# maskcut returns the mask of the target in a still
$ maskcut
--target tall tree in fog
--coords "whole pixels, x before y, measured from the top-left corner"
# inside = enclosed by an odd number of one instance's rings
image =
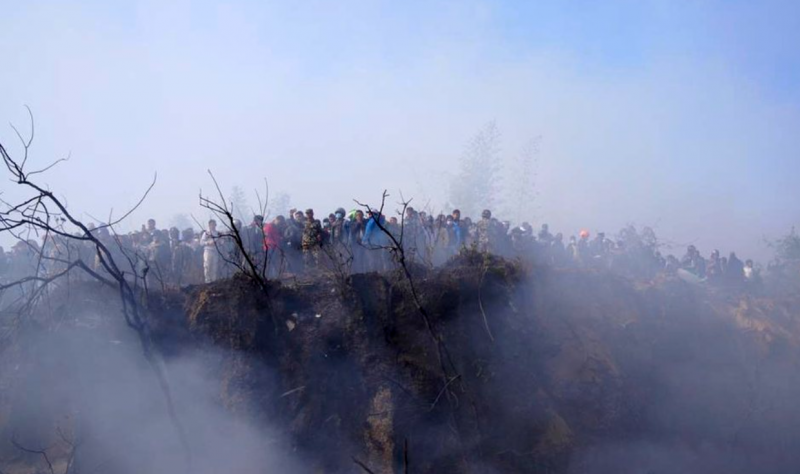
[[[288,216],[288,212],[291,207],[291,199],[290,195],[284,192],[281,192],[276,194],[274,198],[270,198],[268,208],[268,217],[273,218],[279,215]]]
[[[183,213],[177,213],[172,216],[169,222],[170,227],[175,227],[182,231],[183,230],[189,228],[194,228],[193,224],[190,218],[187,214]]]
[[[534,220],[538,195],[537,182],[540,136],[525,143],[509,169],[507,193],[508,203],[508,216],[513,218],[516,223]]]
[[[234,186],[231,190],[229,199],[234,217],[246,224],[251,221],[247,217],[250,212],[250,210],[246,195],[242,189],[238,186]]]
[[[499,203],[498,193],[501,164],[500,160],[501,142],[501,135],[495,121],[491,121],[475,134],[469,142],[461,159],[459,172],[451,184],[450,191],[451,204],[461,209],[463,215],[475,218],[480,216],[481,209],[495,209]]]
[[[800,262],[800,236],[794,226],[787,235],[773,242],[768,242],[769,246],[774,249],[776,259],[780,262]]]

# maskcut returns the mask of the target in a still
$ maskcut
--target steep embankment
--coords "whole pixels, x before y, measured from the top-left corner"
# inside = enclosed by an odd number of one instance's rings
[[[641,285],[606,274],[522,268],[502,261],[459,261],[442,270],[417,276],[416,288],[456,368],[444,379],[436,345],[402,278],[358,275],[343,298],[338,287],[323,281],[277,290],[270,302],[208,296],[217,289],[198,288],[190,297],[189,323],[193,331],[212,335],[216,343],[258,354],[255,359],[277,368],[278,375],[258,382],[243,359],[235,358],[224,385],[231,407],[261,414],[269,407],[300,448],[324,464],[326,471],[351,468],[353,454],[381,473],[401,468],[406,448],[415,472],[465,472],[472,466],[506,472],[598,472],[598,465],[609,471],[642,468],[706,472],[717,469],[785,472],[786,467],[800,465],[794,449],[800,413],[792,404],[800,386],[796,364],[800,332],[796,320],[800,307],[795,299],[763,299],[738,292],[689,286],[679,281],[668,280]],[[235,285],[222,293],[250,293]]]
[[[770,300],[739,292],[693,287],[673,279],[639,284],[603,273],[524,268],[512,263],[472,255],[433,272],[417,271],[415,285],[423,311],[416,304],[407,281],[400,275],[356,275],[348,282],[325,279],[276,284],[266,296],[244,280],[236,279],[160,297],[152,302],[154,335],[168,362],[186,355],[216,351],[203,371],[215,400],[231,418],[270,429],[270,434],[254,443],[302,461],[302,472],[358,472],[354,457],[375,472],[426,473],[463,472],[793,472],[800,463],[800,413],[794,402],[800,394],[798,296]],[[53,314],[63,314],[78,310],[67,304]],[[236,472],[262,472],[253,465]]]

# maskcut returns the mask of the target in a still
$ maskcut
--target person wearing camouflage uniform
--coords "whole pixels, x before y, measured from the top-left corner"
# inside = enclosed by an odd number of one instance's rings
[[[323,231],[320,222],[314,218],[314,213],[311,208],[306,211],[306,221],[302,236],[302,246],[304,265],[306,270],[314,268],[318,265],[319,259],[319,255],[323,238]]]
[[[482,212],[482,219],[476,225],[476,239],[479,252],[490,252],[492,243],[495,232],[491,211],[487,209]]]

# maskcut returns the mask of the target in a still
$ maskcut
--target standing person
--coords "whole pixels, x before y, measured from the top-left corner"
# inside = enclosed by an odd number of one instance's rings
[[[283,238],[286,226],[285,217],[279,214],[272,222],[266,224],[263,229],[264,235],[263,247],[266,254],[268,268],[267,273],[267,277],[276,277],[280,275],[283,264]]]
[[[182,243],[188,246],[188,249],[191,253],[188,264],[188,271],[186,281],[191,284],[201,284],[204,280],[204,257],[203,259],[204,250],[199,240],[200,235],[196,235],[192,228],[186,228],[182,233]]]
[[[224,232],[220,233],[220,239],[217,246],[221,252],[220,259],[220,271],[217,278],[229,278],[235,274],[241,268],[244,261],[243,248],[240,248],[240,241],[244,247],[245,231],[242,221],[238,219],[234,219],[231,227]],[[238,235],[239,241],[237,241],[236,235]]]
[[[321,223],[322,235],[321,244],[326,245],[330,243],[331,235],[331,222],[330,218],[324,218]]]
[[[566,252],[569,259],[569,266],[574,266],[580,264],[580,254],[578,248],[577,240],[576,236],[572,235],[566,248]]]
[[[323,230],[319,220],[314,219],[314,209],[306,209],[306,221],[302,235],[302,241],[303,259],[306,271],[316,268],[319,261],[319,255],[321,246],[323,242]]]
[[[402,244],[406,259],[410,262],[415,261],[419,248],[423,245],[421,241],[421,229],[422,223],[419,215],[413,207],[409,206],[405,209],[405,213],[402,224],[403,228],[402,233]]]
[[[456,220],[453,215],[446,217],[446,223],[449,236],[448,241],[448,258],[458,253],[463,244],[462,228],[460,220]]]
[[[475,242],[475,237],[476,231],[475,226],[472,221],[469,217],[466,217],[461,220],[460,224],[462,239],[462,246],[472,247]]]
[[[279,250],[283,242],[283,239],[286,223],[284,215],[280,215],[275,217],[272,222],[265,224],[263,232],[264,232],[264,248],[268,251],[275,251]]]
[[[338,208],[334,214],[334,218],[331,222],[330,233],[330,242],[335,245],[338,244],[342,244],[346,242],[348,238],[348,224],[345,218],[345,210],[342,208]]]
[[[591,258],[590,253],[590,249],[589,242],[590,232],[584,229],[580,231],[579,235],[580,239],[577,243],[577,251],[579,260],[581,264],[585,265],[589,263]]]
[[[175,260],[175,254],[178,252],[181,245],[180,232],[179,228],[172,226],[168,232],[168,243],[170,251],[170,260],[168,266],[168,270],[170,282],[179,286],[178,280],[180,276],[176,273],[176,269],[173,263]]]
[[[173,226],[169,229],[168,233],[169,239],[169,244],[170,250],[174,251],[181,243],[181,234],[178,228]]]
[[[219,278],[220,254],[221,249],[218,248],[218,242],[220,235],[217,229],[217,222],[212,219],[208,221],[208,229],[201,234],[200,242],[203,248],[204,283],[211,283]]]
[[[457,253],[465,243],[465,232],[466,228],[461,220],[461,213],[459,209],[454,209],[451,214],[452,224],[451,230],[452,234],[450,242],[453,250],[453,254]]]
[[[706,262],[694,245],[689,245],[686,253],[680,262],[682,268],[691,272],[700,278],[706,278]],[[720,263],[724,268],[724,264],[721,259]]]
[[[538,240],[545,245],[550,245],[553,239],[553,235],[550,233],[548,223],[543,223],[538,234]]]
[[[146,227],[142,225],[142,232],[145,232],[149,237],[151,241],[154,235],[157,230],[157,227],[155,219],[151,218],[147,220],[147,222]]]
[[[743,274],[745,282],[751,290],[760,290],[761,288],[762,282],[760,277],[759,270],[755,268],[753,260],[749,259],[745,262],[743,269]]]
[[[706,269],[706,274],[709,279],[713,281],[720,280],[723,276],[723,265],[719,250],[714,250],[711,254],[707,262]]]
[[[425,250],[425,264],[432,265],[433,254],[434,252],[436,240],[436,223],[433,216],[427,215],[422,226]]]
[[[179,287],[185,283],[196,283],[192,279],[192,266],[194,254],[191,241],[193,237],[190,229],[186,229],[181,237],[180,230],[178,236],[174,236],[174,232],[170,228],[170,243],[172,251],[172,259],[170,263],[173,283]]]
[[[730,285],[738,285],[742,283],[745,277],[744,270],[744,263],[736,256],[735,252],[731,252],[728,259],[725,278]]]
[[[242,230],[241,237],[243,246],[245,251],[250,258],[258,274],[263,277],[266,272],[266,257],[264,249],[264,219],[262,215],[254,215],[253,220],[249,225]],[[248,265],[243,255],[242,265],[245,269]]]
[[[353,273],[361,273],[366,271],[366,257],[363,239],[366,228],[366,223],[363,211],[358,210],[353,213],[353,220],[349,223],[348,242],[353,255],[353,264],[352,269]]]
[[[452,230],[451,243],[454,250],[453,254],[457,253],[463,246],[468,245],[467,238],[468,229],[464,222],[461,219],[461,211],[458,209],[454,209],[451,213],[452,223]]]
[[[290,271],[295,274],[299,274],[302,270],[302,240],[305,223],[304,217],[302,211],[296,211],[292,219],[288,222],[284,231],[284,237],[283,244],[285,251],[285,255]]]
[[[492,217],[491,211],[489,209],[482,211],[482,219],[476,224],[476,228],[478,247],[479,252],[489,252],[491,248],[493,236],[494,237]]]
[[[384,231],[381,227],[385,228],[385,217],[376,209],[370,210],[370,216],[367,222],[362,240],[363,245],[369,252],[370,270],[375,271],[382,271],[386,263],[386,256],[387,252],[386,248],[389,244],[388,239]]]
[[[439,214],[436,219],[433,232],[434,236],[432,245],[433,253],[432,261],[433,265],[439,265],[445,262],[449,256],[452,221],[452,217],[449,216],[445,217],[444,214]]]
[[[172,254],[168,237],[161,231],[156,230],[153,234],[153,239],[150,245],[146,249],[146,255],[150,269],[147,277],[152,287],[157,284],[162,285],[172,280],[171,269]]]
[[[598,257],[602,257],[606,254],[605,232],[598,232],[595,238],[589,244],[589,250],[591,258]]]
[[[548,255],[549,259],[549,263],[553,264],[556,267],[562,267],[568,265],[569,260],[567,251],[564,245],[562,233],[557,233],[549,247]]]

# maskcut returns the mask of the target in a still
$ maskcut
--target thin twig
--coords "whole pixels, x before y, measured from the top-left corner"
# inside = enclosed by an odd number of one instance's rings
[[[451,383],[457,379],[460,378],[460,373],[449,380],[445,385],[440,391],[434,401],[431,405],[430,410],[431,411],[433,410],[443,394],[445,393]]]
[[[353,459],[354,463],[358,465],[362,469],[369,474],[375,474],[374,471],[373,471],[362,462],[355,457],[351,458]]]
[[[494,342],[495,340],[493,336],[489,327],[488,321],[483,304],[482,299],[482,290],[484,279],[488,269],[488,266],[484,264],[484,267],[479,281],[478,294],[478,300],[479,308],[481,312],[483,319],[485,329],[490,340]]]
[[[43,457],[48,466],[49,470],[51,474],[55,474],[53,466],[46,452],[47,448],[39,450],[27,448],[19,444],[13,435],[10,442],[18,449],[25,452],[32,454],[37,454]]]

